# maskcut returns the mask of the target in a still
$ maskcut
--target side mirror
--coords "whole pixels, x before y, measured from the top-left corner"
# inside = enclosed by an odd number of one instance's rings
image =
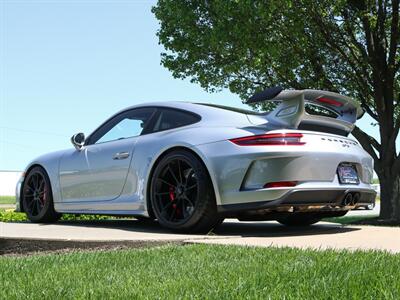
[[[85,137],[84,133],[76,133],[78,134],[74,134],[71,138],[71,142],[77,150],[81,150],[83,146],[85,141]]]

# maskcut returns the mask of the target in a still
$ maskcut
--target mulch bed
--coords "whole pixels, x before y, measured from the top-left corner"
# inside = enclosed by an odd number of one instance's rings
[[[82,241],[60,240],[50,240],[28,239],[18,239],[0,238],[0,256],[14,256],[56,253],[64,253],[78,251],[90,251],[97,250],[95,251],[114,250],[138,248],[155,247],[168,244],[182,244],[182,241]]]

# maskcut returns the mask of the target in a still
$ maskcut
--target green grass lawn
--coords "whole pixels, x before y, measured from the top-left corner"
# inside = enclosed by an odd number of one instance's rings
[[[348,216],[329,218],[323,219],[323,221],[338,223],[344,225],[364,225],[381,226],[398,227],[400,226],[398,222],[394,222],[385,220],[381,220],[378,215],[369,215],[365,216]]]
[[[394,255],[383,252],[311,251],[283,248],[253,248],[234,246],[199,245],[179,246],[170,246],[146,249],[93,252],[81,252],[20,257],[0,257],[0,299],[106,299],[111,298],[134,299],[171,299],[186,298],[211,299],[400,299],[400,255]]]
[[[12,211],[15,209],[0,209],[0,222],[16,222],[27,221],[26,214],[24,213],[19,213]]]
[[[0,204],[15,204],[15,196],[0,196]]]
[[[372,219],[377,218],[377,215],[368,215],[366,216],[347,216],[339,217],[327,218],[322,221],[325,221],[330,222],[343,224],[344,225],[348,225],[354,223],[355,223],[366,220],[365,221]]]

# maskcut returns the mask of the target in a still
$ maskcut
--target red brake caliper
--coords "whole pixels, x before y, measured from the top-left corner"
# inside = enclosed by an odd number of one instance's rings
[[[169,193],[170,201],[173,202],[174,202],[175,198],[174,188],[171,185],[169,189]],[[176,203],[173,203],[172,205],[173,209],[177,210],[175,212],[176,216],[179,216],[180,212],[180,211],[177,207]]]

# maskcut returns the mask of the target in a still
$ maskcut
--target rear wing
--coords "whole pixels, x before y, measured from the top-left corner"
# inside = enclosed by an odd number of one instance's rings
[[[351,98],[333,92],[307,89],[305,90],[284,90],[278,86],[253,95],[247,102],[248,104],[269,101],[281,101],[279,105],[272,111],[265,115],[266,120],[278,127],[283,128],[290,128],[297,129],[300,124],[305,124],[309,127],[325,127],[334,128],[349,133],[353,130],[356,120],[362,117],[364,111],[356,101]],[[305,104],[307,103],[321,107],[334,113],[338,117],[329,117],[309,114],[305,112]]]

